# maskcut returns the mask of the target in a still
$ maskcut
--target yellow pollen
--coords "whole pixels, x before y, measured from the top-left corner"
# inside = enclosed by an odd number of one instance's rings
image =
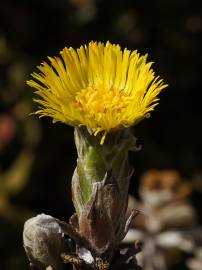
[[[117,90],[113,88],[109,89],[106,90],[102,85],[100,88],[96,89],[89,87],[87,89],[83,89],[79,92],[78,93],[75,98],[78,109],[82,111],[84,113],[90,115],[88,116],[95,119],[99,118],[106,117],[107,114],[114,114],[121,113],[124,108],[126,108],[129,103],[131,99],[131,97],[130,97],[122,91]]]

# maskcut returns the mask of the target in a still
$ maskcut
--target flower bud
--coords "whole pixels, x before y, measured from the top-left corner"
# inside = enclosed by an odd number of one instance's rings
[[[62,236],[62,230],[58,221],[58,220],[48,215],[41,214],[26,221],[24,226],[23,237],[23,241],[25,250],[32,266],[37,269],[44,269],[50,265],[53,269],[63,269],[62,261],[60,256],[65,250],[65,240]]]

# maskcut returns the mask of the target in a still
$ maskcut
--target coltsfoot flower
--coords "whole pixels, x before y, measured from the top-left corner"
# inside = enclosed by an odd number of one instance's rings
[[[163,88],[167,87],[163,80],[156,76],[152,68],[152,62],[147,62],[147,55],[142,56],[136,51],[131,51],[127,49],[122,50],[120,46],[108,42],[104,44],[100,42],[91,42],[87,45],[85,45],[76,50],[72,48],[64,48],[60,53],[60,57],[48,57],[50,63],[43,62],[38,68],[40,72],[32,74],[33,80],[28,81],[27,84],[37,89],[36,93],[38,97],[34,99],[39,105],[39,109],[35,113],[41,116],[47,116],[52,117],[54,122],[60,121],[69,125],[76,126],[86,126],[90,132],[96,135],[101,132],[102,135],[100,143],[103,144],[107,133],[113,130],[131,126],[136,124],[144,118],[149,117],[150,113],[158,103],[158,95]]]

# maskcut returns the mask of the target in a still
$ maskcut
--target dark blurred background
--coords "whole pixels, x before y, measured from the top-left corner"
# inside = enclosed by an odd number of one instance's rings
[[[192,202],[201,216],[200,198],[202,181],[202,154],[201,94],[202,88],[201,74],[202,56],[201,52],[202,44],[202,2],[194,0],[166,0],[162,1],[130,0],[119,1],[99,0],[7,0],[0,3],[0,259],[0,268],[4,270],[19,269],[28,269],[22,243],[22,233],[23,223],[25,219],[38,213],[45,213],[66,220],[73,212],[70,189],[71,178],[76,162],[76,152],[73,139],[73,128],[60,124],[52,124],[50,119],[45,119],[38,120],[36,116],[27,116],[35,109],[32,100],[32,91],[25,83],[35,69],[48,56],[53,56],[66,46],[77,47],[92,40],[104,42],[108,40],[126,47],[132,50],[137,49],[141,54],[149,53],[149,60],[154,61],[154,70],[169,84],[169,88],[162,92],[160,103],[149,119],[144,121],[134,128],[134,132],[142,146],[142,150],[131,154],[131,162],[136,170],[131,183],[130,192],[137,195],[138,181],[141,174],[150,168],[178,170],[182,176],[195,184],[196,188],[192,196]]]

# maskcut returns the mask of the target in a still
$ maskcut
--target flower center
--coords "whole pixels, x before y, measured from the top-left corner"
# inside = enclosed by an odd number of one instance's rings
[[[113,87],[109,89],[106,89],[102,86],[98,88],[90,87],[88,87],[79,91],[75,98],[77,107],[83,112],[87,113],[89,116],[99,120],[103,117],[106,117],[106,115],[117,114],[121,114],[122,112],[128,105],[130,103],[131,97],[126,94],[123,90],[118,90],[113,88]]]

